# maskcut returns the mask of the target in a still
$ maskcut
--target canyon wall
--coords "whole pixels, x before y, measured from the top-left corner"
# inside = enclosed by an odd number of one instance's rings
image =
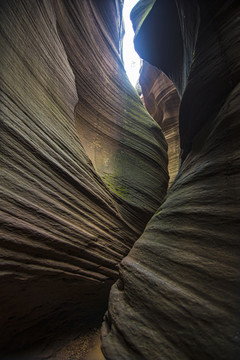
[[[153,66],[146,61],[143,61],[142,67],[140,73],[139,83],[141,87],[144,104],[150,114],[160,126],[168,144],[168,157],[169,185],[172,183],[178,171],[179,165],[180,148],[179,139],[179,111],[180,99],[177,91],[171,80],[162,72],[157,68]]]
[[[174,82],[181,98],[179,118],[181,161],[179,171],[162,205],[148,223],[142,236],[137,240],[129,254],[121,263],[119,279],[111,290],[108,310],[102,330],[103,351],[106,359],[190,360],[235,360],[240,358],[240,290],[240,234],[239,202],[240,196],[240,155],[239,146],[240,124],[240,97],[239,20],[240,10],[238,1],[166,1],[162,0],[152,1],[141,0],[132,13],[133,24],[136,31],[135,46],[141,57],[160,69]]]
[[[0,16],[0,40],[1,46],[0,67],[1,89],[0,107],[1,117],[1,204],[0,285],[1,292],[0,307],[0,347],[8,352],[51,336],[56,339],[58,331],[65,335],[101,317],[106,308],[109,289],[118,276],[117,266],[142,232],[147,222],[162,202],[168,185],[167,160],[167,146],[160,128],[147,112],[134,89],[129,82],[122,65],[120,44],[122,35],[121,14],[122,1],[82,1],[46,0],[38,2],[31,0],[1,1]]]
[[[240,295],[239,202],[240,198],[239,107],[239,5],[237,1],[141,0],[132,13],[135,36],[135,46],[142,58],[150,64],[148,73],[142,70],[142,83],[146,106],[156,121],[151,118],[126,76],[120,55],[123,29],[121,18],[122,0],[42,0],[13,0],[0,2],[0,45],[1,181],[0,306],[1,354],[39,342],[44,350],[52,340],[75,338],[75,333],[81,328],[83,340],[90,327],[101,319],[106,308],[110,288],[119,276],[111,291],[108,310],[102,330],[103,351],[106,359],[235,360],[240,357]],[[165,132],[169,147],[169,171],[173,181],[178,165],[172,145],[177,143],[177,95],[163,73],[172,80],[181,99],[179,117],[180,168],[168,192],[167,145],[160,127]]]

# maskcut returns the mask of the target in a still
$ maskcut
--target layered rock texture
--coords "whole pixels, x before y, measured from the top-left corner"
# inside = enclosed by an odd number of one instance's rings
[[[179,166],[179,155],[180,151],[179,138],[179,111],[180,99],[177,91],[171,80],[162,72],[157,68],[145,61],[143,63],[140,74],[139,82],[142,92],[144,104],[151,115],[160,126],[168,144],[168,167],[170,180],[169,184],[171,184],[177,174]]]
[[[135,45],[142,58],[161,69],[175,83],[181,98],[179,119],[181,154],[180,168],[163,204],[149,222],[143,234],[120,265],[120,278],[111,290],[108,312],[102,329],[103,349],[106,359],[189,360],[235,360],[240,358],[240,220],[239,216],[240,182],[240,155],[239,146],[240,124],[240,95],[239,20],[240,10],[238,1],[187,1],[141,0],[132,13],[133,24],[136,30]]]
[[[108,310],[102,330],[103,352],[107,360],[129,359],[163,360],[236,360],[240,358],[240,252],[239,239],[240,161],[239,140],[240,130],[239,1],[141,0],[132,13],[136,49],[145,61],[141,79],[146,107],[154,118],[150,117],[127,78],[121,60],[122,25],[120,0],[42,0],[13,0],[0,2],[0,59],[1,165],[0,322],[0,355],[37,343],[44,350],[38,358],[82,358],[86,344],[96,335],[89,328],[97,325],[106,309],[109,290],[119,273],[119,278],[111,290]],[[179,97],[181,101],[179,116],[180,168],[166,196],[168,181],[167,163],[169,155],[169,169],[172,181],[177,170],[178,139],[177,116]],[[49,350],[53,341],[63,344],[69,341],[65,350]],[[168,78],[172,80],[179,96]]]
[[[0,109],[1,113],[1,199],[0,290],[0,345],[1,349],[8,351],[51,336],[55,338],[58,331],[67,334],[102,316],[106,306],[109,289],[118,274],[117,266],[142,232],[147,222],[162,202],[168,185],[167,160],[167,145],[160,128],[147,112],[127,78],[120,58],[121,26],[121,2],[112,0],[55,1],[15,0],[1,2],[0,17],[0,38],[1,48],[0,67],[1,89]]]

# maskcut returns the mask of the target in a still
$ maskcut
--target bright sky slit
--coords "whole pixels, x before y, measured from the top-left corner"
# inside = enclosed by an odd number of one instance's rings
[[[125,35],[123,39],[123,56],[124,66],[129,79],[133,86],[135,86],[137,82],[139,77],[140,63],[140,59],[134,48],[133,42],[134,32],[132,26],[132,24],[130,18],[130,13],[132,9],[139,0],[124,0],[123,15],[124,22],[125,26]]]

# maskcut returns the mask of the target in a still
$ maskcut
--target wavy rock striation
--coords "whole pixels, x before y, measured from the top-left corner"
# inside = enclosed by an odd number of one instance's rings
[[[179,111],[180,99],[176,88],[166,75],[158,69],[145,61],[143,61],[139,81],[142,91],[144,103],[148,111],[158,124],[160,125],[164,135],[168,144],[168,168],[170,180],[168,184],[171,184],[177,174],[179,165],[179,155],[180,151],[179,140],[179,116],[178,118]]]
[[[119,359],[200,360],[204,359],[233,360],[240,358],[240,338],[239,334],[240,310],[240,251],[239,236],[240,162],[239,139],[240,132],[239,37],[239,3],[235,1],[198,2],[178,1],[162,1],[158,0],[138,28],[135,41],[137,49],[144,58],[160,68],[174,81],[182,97],[179,120],[182,161],[177,177],[170,188],[164,203],[150,221],[143,234],[120,265],[120,278],[111,290],[108,312],[102,330],[103,350],[107,359]],[[159,37],[155,36],[159,28],[166,31]],[[171,72],[175,65],[180,67],[180,73]],[[149,5],[149,1],[141,1],[141,6]],[[139,14],[139,7],[132,14]],[[189,54],[194,56],[190,63]],[[168,23],[160,21],[168,18]]]
[[[64,2],[57,2],[56,9],[58,29],[75,76],[78,95],[78,102],[75,110],[76,114],[76,125],[79,137],[94,167],[110,189],[122,199],[123,206],[119,206],[120,211],[125,219],[143,229],[146,223],[146,218],[150,218],[165,196],[168,180],[167,169],[166,143],[160,129],[144,108],[135,90],[130,84],[125,72],[119,55],[121,39],[121,34],[118,23],[120,16],[120,10],[117,18],[116,6],[117,2],[104,0],[106,1],[73,2],[72,6]],[[127,212],[128,206],[125,205],[131,205],[131,212]],[[76,16],[78,21],[72,21]],[[136,218],[140,216],[140,221]]]
[[[15,0],[1,2],[0,15],[0,32],[1,54],[0,61],[1,93],[1,192],[1,222],[0,269],[1,307],[0,326],[1,332],[0,347],[9,350],[43,338],[49,335],[55,337],[58,330],[67,333],[101,315],[106,303],[110,286],[117,276],[117,265],[127,253],[164,197],[168,182],[166,144],[160,128],[148,114],[126,77],[119,54],[120,30],[120,1],[53,1]]]

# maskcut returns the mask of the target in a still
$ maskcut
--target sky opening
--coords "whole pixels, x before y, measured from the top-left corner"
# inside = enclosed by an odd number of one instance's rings
[[[134,32],[132,26],[132,24],[130,18],[130,13],[132,9],[139,0],[124,0],[123,14],[123,18],[125,27],[125,34],[123,40],[123,56],[124,66],[129,79],[133,86],[135,87],[138,81],[139,77],[140,63],[140,59],[138,55],[135,51],[133,43]]]

